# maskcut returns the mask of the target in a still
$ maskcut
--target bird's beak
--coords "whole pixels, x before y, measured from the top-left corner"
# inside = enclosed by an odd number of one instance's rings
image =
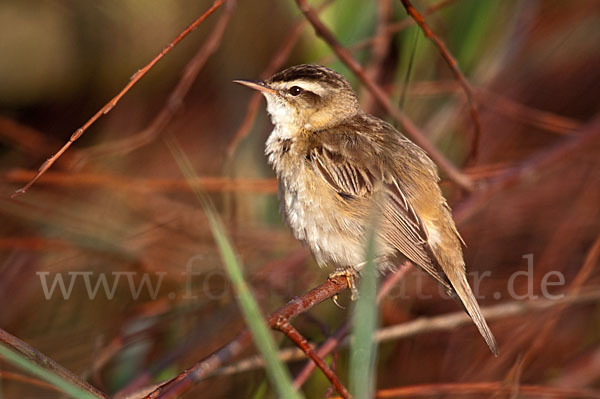
[[[267,86],[265,82],[261,81],[238,80],[237,80],[235,80],[232,82],[244,85],[256,90],[266,93],[275,94],[277,93],[277,91]]]

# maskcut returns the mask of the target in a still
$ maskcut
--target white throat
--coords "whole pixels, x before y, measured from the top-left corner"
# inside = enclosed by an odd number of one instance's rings
[[[297,119],[298,117],[296,111],[283,100],[275,96],[268,93],[264,93],[267,101],[267,112],[270,114],[271,120],[276,130],[283,128],[285,130],[292,130],[292,127],[297,125]]]

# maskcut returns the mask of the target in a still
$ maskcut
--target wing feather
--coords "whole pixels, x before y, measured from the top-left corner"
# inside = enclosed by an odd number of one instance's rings
[[[446,288],[451,289],[443,272],[438,269],[437,263],[433,261],[428,245],[428,236],[426,228],[405,194],[401,184],[395,177],[391,176],[384,180],[382,171],[373,165],[366,166],[337,152],[322,146],[312,149],[307,156],[315,172],[344,199],[363,198],[370,198],[376,189],[385,189],[385,200],[382,206],[384,221],[382,225],[382,237],[402,254],[422,268]]]

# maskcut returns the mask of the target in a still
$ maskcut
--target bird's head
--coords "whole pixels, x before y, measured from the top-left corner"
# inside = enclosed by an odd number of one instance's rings
[[[289,68],[277,73],[265,81],[234,80],[239,83],[260,91],[265,97],[268,103],[267,109],[275,125],[287,125],[293,128],[313,131],[325,129],[357,114],[360,110],[357,98],[352,88],[342,75],[328,68],[322,66],[305,64]]]

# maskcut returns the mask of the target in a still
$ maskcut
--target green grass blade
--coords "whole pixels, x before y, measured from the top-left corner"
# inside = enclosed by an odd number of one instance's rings
[[[5,345],[0,343],[0,358],[4,359],[8,362],[44,380],[60,390],[70,397],[80,399],[94,399],[103,398],[79,387],[71,382],[61,377],[42,367],[16,352]]]
[[[227,273],[230,279],[241,309],[256,346],[264,359],[267,374],[272,382],[279,397],[287,399],[298,399],[302,396],[294,389],[290,375],[278,357],[277,348],[262,314],[243,276],[241,265],[230,242],[220,219],[210,200],[202,189],[197,183],[197,177],[190,162],[173,137],[168,137],[167,142],[174,157],[197,197],[205,212],[212,232],[218,247]]]
[[[414,29],[414,34],[413,45],[410,54],[410,56],[407,68],[399,104],[401,109],[404,109],[405,107],[409,84],[412,76],[413,67],[415,63],[415,58],[418,46],[419,39],[420,35],[420,29]]]
[[[359,293],[359,297],[354,310],[352,322],[352,338],[350,360],[350,390],[354,398],[372,398],[374,391],[377,348],[373,340],[373,336],[378,324],[378,309],[376,303],[378,272],[374,261],[375,251],[375,227],[377,223],[372,223],[369,231],[366,255],[367,262],[361,274]]]

